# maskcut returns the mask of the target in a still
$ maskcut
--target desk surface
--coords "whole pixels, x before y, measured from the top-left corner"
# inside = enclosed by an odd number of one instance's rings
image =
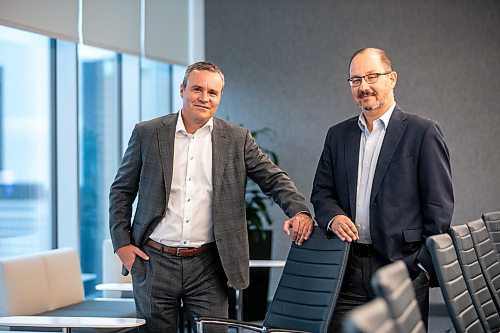
[[[95,287],[96,290],[105,291],[133,291],[132,284],[133,283],[104,283],[100,284],[97,284]]]
[[[250,260],[249,263],[249,265],[251,268],[256,267],[260,267],[277,268],[284,267],[286,262],[286,260]]]
[[[64,317],[42,316],[9,316],[7,317],[0,317],[0,326],[19,327],[19,326],[28,327],[40,327],[63,328],[116,328],[137,327],[145,324],[145,319],[129,318],[94,317]]]

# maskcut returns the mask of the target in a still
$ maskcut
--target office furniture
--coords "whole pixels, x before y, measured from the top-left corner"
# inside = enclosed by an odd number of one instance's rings
[[[483,214],[482,218],[485,223],[491,239],[493,245],[500,262],[500,211],[493,211],[495,212],[490,212]]]
[[[465,282],[450,235],[446,234],[441,234],[432,236],[426,239],[426,244],[431,254],[433,263],[446,306],[453,325],[457,333],[466,332],[483,332],[483,327],[480,321]]]
[[[137,317],[133,300],[85,300],[79,258],[76,250],[65,248],[0,259],[0,316],[32,316],[75,317],[98,317],[131,318]]]
[[[484,277],[492,298],[494,301],[498,311],[500,312],[500,301],[499,297],[500,293],[500,264],[484,222],[481,218],[467,223],[472,239],[478,260]]]
[[[391,315],[389,307],[386,301],[382,297],[377,297],[371,301],[354,309],[347,314],[343,322],[343,331],[346,333],[400,333],[397,329],[396,324]]]
[[[134,328],[145,324],[145,319],[127,318],[93,317],[65,317],[43,316],[11,316],[9,317],[0,317],[0,326],[19,327],[31,327],[52,329],[53,328],[59,328],[64,333],[70,333],[73,328],[100,329],[122,330],[128,328]]]
[[[315,332],[326,332],[328,328],[338,296],[342,282],[348,257],[349,243],[341,241],[337,237],[327,238],[324,232],[316,226],[311,236],[301,247],[293,243],[290,249],[283,272],[277,287],[274,297],[268,310],[262,326],[239,321],[205,317],[196,319],[198,332],[203,332],[203,327],[208,324],[236,326],[259,332],[270,332],[284,330]]]
[[[470,233],[469,229],[466,224],[451,226],[449,232],[457,255],[458,261],[465,279],[466,285],[471,296],[472,301],[475,307],[485,332],[497,332],[500,328],[500,318],[487,286],[481,269],[478,260]]]
[[[381,297],[387,302],[391,316],[399,332],[416,333],[424,333],[426,332],[419,307],[416,298],[414,288],[406,266],[403,261],[398,261],[382,267],[375,272],[371,280],[372,287],[376,295]]]

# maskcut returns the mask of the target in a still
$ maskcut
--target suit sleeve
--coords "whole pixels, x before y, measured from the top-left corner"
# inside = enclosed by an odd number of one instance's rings
[[[437,123],[432,123],[428,128],[424,136],[419,159],[419,182],[421,197],[421,203],[424,220],[424,235],[427,236],[445,232],[447,231],[451,223],[452,216],[454,205],[454,199],[452,182],[451,167],[449,152],[441,130]]]
[[[419,158],[418,172],[419,182],[420,201],[423,219],[423,237],[426,238],[433,235],[447,232],[451,223],[454,206],[454,198],[452,182],[451,166],[449,152],[442,133],[441,129],[437,123],[432,122],[428,127],[424,135]],[[424,249],[419,256],[419,261],[423,264],[426,269],[432,270],[432,267],[425,267],[425,264],[432,265],[428,252]],[[425,243],[421,246],[425,247]]]
[[[114,181],[111,186],[109,198],[110,205],[109,208],[109,222],[110,232],[114,250],[131,243],[130,233],[131,229],[132,206],[137,194],[139,186],[139,182],[142,164],[141,159],[141,152],[138,125],[136,125],[133,131],[126,151],[123,157],[121,165],[118,170]]]
[[[248,177],[257,184],[264,193],[272,198],[280,207],[286,215],[290,218],[300,212],[306,212],[310,214],[305,198],[298,191],[294,183],[286,173],[271,161],[269,157],[259,148],[249,131],[247,131],[245,141],[245,164]]]
[[[348,215],[341,207],[339,203],[335,180],[334,155],[331,150],[336,151],[333,146],[334,144],[332,137],[332,128],[329,129],[326,137],[324,146],[317,168],[313,183],[313,187],[311,197],[311,202],[313,205],[315,214],[315,218],[319,226],[323,228],[328,234],[332,233],[327,228],[331,219],[338,215]]]

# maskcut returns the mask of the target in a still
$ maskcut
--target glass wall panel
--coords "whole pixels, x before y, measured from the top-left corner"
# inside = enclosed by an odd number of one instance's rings
[[[173,82],[171,91],[172,97],[172,106],[171,113],[179,111],[182,107],[182,99],[180,95],[180,86],[182,82],[185,72],[187,68],[186,66],[176,65],[172,65],[172,82]]]
[[[53,243],[52,236],[52,164],[51,89],[50,38],[0,26],[0,257],[3,257],[50,249]]]
[[[171,113],[171,77],[172,65],[143,58],[141,61],[141,120],[149,120],[166,114]]]
[[[102,244],[104,239],[109,238],[108,217],[108,201],[109,189],[119,164],[120,152],[120,123],[119,56],[115,53],[96,48],[78,45],[79,79],[79,130],[80,210],[80,233],[82,270],[86,273],[92,273],[96,275],[95,283],[102,282]],[[93,290],[89,287],[87,293]]]

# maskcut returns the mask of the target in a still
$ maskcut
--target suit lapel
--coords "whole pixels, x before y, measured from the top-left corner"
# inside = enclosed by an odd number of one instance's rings
[[[160,155],[161,164],[163,172],[166,195],[167,201],[170,194],[172,180],[174,151],[175,131],[177,120],[179,116],[179,113],[173,117],[166,117],[161,126],[157,128],[157,133]]]
[[[223,179],[224,168],[229,144],[229,140],[227,130],[224,124],[216,118],[214,118],[214,127],[212,133],[212,175],[213,197],[214,209],[215,207],[215,203],[219,202],[219,198]]]
[[[350,218],[354,218],[356,214],[356,201],[358,174],[359,153],[360,135],[361,130],[360,129],[357,122],[357,118],[353,118],[353,122],[347,132],[345,140],[344,152],[346,164],[348,186],[349,190],[349,198],[352,217]]]
[[[400,142],[406,128],[407,122],[407,116],[396,106],[390,119],[379,155],[372,185],[370,204],[372,204],[379,190],[384,177],[390,162]]]

